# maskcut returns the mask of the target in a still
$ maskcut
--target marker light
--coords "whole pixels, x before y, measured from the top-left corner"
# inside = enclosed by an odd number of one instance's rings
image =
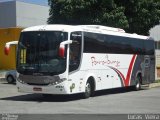
[[[9,46],[5,46],[4,51],[5,55],[8,55],[10,50],[10,47]]]
[[[65,52],[65,46],[64,45],[60,45],[59,50],[59,56],[62,58],[64,58]]]

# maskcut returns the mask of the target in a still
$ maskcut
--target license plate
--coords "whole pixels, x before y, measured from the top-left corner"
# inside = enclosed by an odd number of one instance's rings
[[[42,88],[40,87],[33,87],[33,91],[42,91]]]

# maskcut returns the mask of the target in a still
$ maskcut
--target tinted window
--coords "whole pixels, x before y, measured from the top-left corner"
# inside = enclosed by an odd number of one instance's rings
[[[62,59],[64,58],[59,57],[58,53],[59,51],[59,47],[61,42],[67,40],[68,36],[68,33],[59,31],[32,31],[28,32],[22,32],[21,35],[18,47],[17,62],[17,70],[19,73],[26,74],[38,73],[42,73],[48,75],[53,75],[63,73],[66,69],[66,58]]]
[[[147,40],[147,42],[145,42],[145,54],[153,55],[154,53],[154,49],[155,45],[153,40]]]
[[[98,53],[96,52],[101,53],[108,51],[107,50],[107,43],[106,45],[104,40],[106,39],[105,36],[106,35],[95,34],[91,33],[87,33],[85,34],[84,35],[84,52],[89,52]]]
[[[151,41],[138,39],[126,37],[119,36],[107,35],[102,34],[94,33],[85,32],[84,35],[84,52],[91,53],[108,53],[125,54],[152,54],[154,50],[153,44],[150,43],[154,41]],[[149,52],[144,52],[146,51],[151,51]]]

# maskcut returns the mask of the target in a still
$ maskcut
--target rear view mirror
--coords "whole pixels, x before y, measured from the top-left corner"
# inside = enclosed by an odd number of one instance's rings
[[[64,58],[65,52],[65,45],[60,45],[59,50],[59,56],[62,58]]]
[[[59,56],[62,58],[66,57],[65,56],[65,45],[71,44],[72,42],[70,39],[69,41],[65,41],[60,43],[59,52]]]
[[[10,46],[13,45],[17,45],[18,43],[18,41],[14,41],[10,42],[7,42],[5,45],[4,51],[5,55],[8,55],[10,51]]]

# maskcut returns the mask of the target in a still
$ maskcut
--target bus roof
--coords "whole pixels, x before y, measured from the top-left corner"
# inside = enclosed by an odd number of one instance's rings
[[[61,31],[68,32],[79,31],[90,32],[97,33],[106,34],[118,36],[128,37],[132,38],[147,39],[150,37],[146,36],[140,35],[133,33],[134,34],[128,33],[126,33],[123,29],[111,27],[109,27],[98,25],[68,25],[58,24],[55,24],[51,25],[41,25],[37,26],[29,27],[23,30],[22,32],[29,31]]]

